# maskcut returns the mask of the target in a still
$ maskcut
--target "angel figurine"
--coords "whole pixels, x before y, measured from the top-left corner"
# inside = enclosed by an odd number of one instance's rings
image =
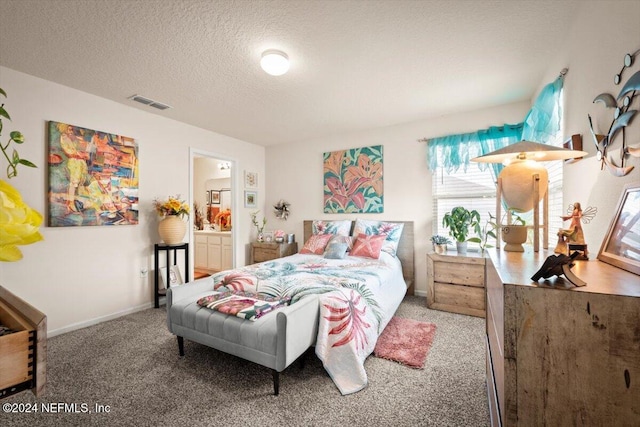
[[[568,255],[569,249],[575,248],[582,250],[582,257],[579,259],[588,259],[588,254],[587,245],[585,241],[582,227],[582,223],[589,223],[593,218],[597,212],[597,208],[593,207],[588,207],[584,213],[579,202],[575,202],[573,205],[569,205],[568,215],[560,217],[565,221],[572,220],[568,229],[559,229],[558,234],[558,242],[554,251],[556,253]]]

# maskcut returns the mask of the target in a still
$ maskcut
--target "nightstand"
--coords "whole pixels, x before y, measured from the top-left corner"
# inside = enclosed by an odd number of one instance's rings
[[[427,288],[427,306],[433,309],[481,317],[485,317],[485,259],[483,255],[470,253],[461,256],[455,252],[444,254],[428,253],[427,258],[427,275],[428,279]]]
[[[251,245],[251,264],[267,261],[291,255],[295,254],[298,250],[297,243],[278,243],[272,242],[268,243],[264,242],[253,242]]]

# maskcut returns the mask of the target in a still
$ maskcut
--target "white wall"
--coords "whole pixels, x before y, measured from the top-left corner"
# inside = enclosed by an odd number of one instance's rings
[[[415,239],[416,294],[426,295],[426,255],[431,245],[429,239],[432,234],[432,220],[431,175],[426,166],[426,145],[416,140],[462,132],[469,132],[494,125],[521,122],[530,107],[529,103],[518,103],[495,108],[452,116],[440,117],[435,119],[341,135],[321,139],[268,147],[266,152],[267,194],[266,201],[268,222],[266,229],[282,228],[288,233],[294,232],[300,248],[303,243],[303,219],[325,219],[360,218],[414,221]],[[361,147],[371,145],[383,145],[384,165],[384,214],[323,214],[323,152]],[[291,214],[286,222],[276,218],[271,208],[281,198],[291,203]]]
[[[134,226],[92,227],[42,227],[43,242],[21,247],[25,259],[14,263],[0,263],[0,284],[48,315],[49,334],[55,334],[129,311],[149,306],[153,298],[153,277],[140,278],[140,270],[153,267],[153,244],[160,241],[157,231],[157,218],[152,207],[153,198],[178,194],[189,196],[190,148],[214,153],[237,162],[237,170],[247,169],[264,175],[264,148],[188,125],[5,68],[0,66],[0,85],[7,93],[6,108],[14,120],[4,125],[3,142],[9,130],[21,130],[27,141],[19,148],[20,156],[36,163],[39,169],[20,168],[18,177],[9,181],[22,193],[26,202],[44,215],[47,208],[47,158],[46,121],[52,120],[135,138],[139,146],[140,170],[140,207],[139,224]],[[237,265],[244,265],[250,229],[249,211],[243,208],[242,194],[238,190],[236,205],[238,209],[235,225],[240,227],[235,252]],[[235,182],[242,182],[242,174],[238,174]]]
[[[614,85],[614,75],[620,72],[625,54],[640,50],[640,1],[601,1],[585,3],[576,14],[576,19],[570,35],[562,44],[556,62],[549,65],[546,81],[551,81],[563,67],[570,68],[564,83],[565,108],[564,113],[566,135],[583,134],[583,148],[590,153],[589,157],[564,167],[564,198],[565,206],[577,201],[585,208],[589,206],[597,207],[598,213],[592,222],[584,225],[585,240],[588,244],[592,260],[596,257],[614,214],[620,196],[625,185],[631,183],[640,184],[640,159],[630,157],[627,164],[635,166],[634,170],[626,177],[615,177],[606,170],[601,171],[600,164],[595,157],[595,147],[590,132],[587,114],[591,115],[600,133],[606,133],[613,119],[613,110],[605,108],[602,103],[593,103],[594,98],[601,93],[609,93],[616,97],[629,77],[640,70],[640,54],[636,56],[632,67],[624,71],[621,85]],[[626,142],[633,146],[640,146],[640,117],[636,117],[626,129]],[[620,163],[620,150],[622,139],[620,134],[613,142],[609,157]],[[640,96],[636,96],[632,109],[640,110]]]
[[[415,224],[416,294],[426,295],[426,254],[430,248],[428,241],[432,228],[431,178],[426,166],[424,144],[416,143],[416,139],[471,131],[489,126],[522,121],[531,103],[522,103],[487,110],[458,114],[426,121],[335,136],[312,141],[268,147],[266,155],[267,183],[267,207],[282,198],[290,202],[292,214],[283,228],[298,235],[298,242],[302,244],[302,221],[306,219],[349,217],[365,217],[392,220],[413,220]],[[640,16],[640,2],[616,1],[584,2],[576,13],[575,24],[566,40],[559,40],[556,46],[558,54],[555,62],[548,64],[548,71],[539,88],[556,79],[562,68],[569,67],[569,73],[565,79],[565,136],[579,133],[584,136],[584,147],[592,155],[588,158],[564,167],[564,203],[582,202],[583,207],[596,206],[599,211],[594,221],[583,226],[591,254],[595,258],[613,215],[619,197],[626,183],[639,182],[640,162],[636,157],[628,160],[635,168],[629,176],[618,178],[601,169],[594,156],[595,150],[590,138],[587,113],[597,118],[600,129],[606,132],[612,119],[612,111],[592,102],[599,93],[608,92],[616,96],[622,86],[613,85],[613,75],[620,71],[624,55],[640,49],[640,28],[637,21]],[[323,215],[323,191],[322,152],[379,144],[384,145],[384,174],[385,212],[379,215]],[[627,141],[634,145],[640,145],[640,117],[627,130]],[[631,70],[625,70],[623,82],[640,68],[640,54]],[[275,228],[279,222],[270,211],[268,228]],[[616,156],[622,143],[618,139],[614,145]]]

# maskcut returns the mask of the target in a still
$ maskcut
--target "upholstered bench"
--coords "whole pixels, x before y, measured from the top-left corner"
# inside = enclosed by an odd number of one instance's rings
[[[177,337],[180,356],[184,356],[184,338],[267,367],[273,371],[274,395],[279,395],[279,374],[315,343],[317,334],[319,309],[317,296],[306,297],[294,304],[265,315],[255,321],[246,320],[201,307],[196,303],[198,299],[213,292],[213,278],[207,277],[186,284],[170,288],[167,293],[167,328]]]

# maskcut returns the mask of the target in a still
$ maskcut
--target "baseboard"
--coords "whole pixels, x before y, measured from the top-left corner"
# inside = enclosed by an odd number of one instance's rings
[[[49,338],[66,333],[76,330],[81,329],[124,316],[130,314],[151,308],[153,307],[153,303],[149,302],[139,306],[134,307],[121,311],[107,315],[85,321],[76,323],[65,327],[49,331],[47,331],[47,337]]]
[[[416,290],[415,289],[414,294],[415,296],[424,297],[428,296],[426,291]]]

